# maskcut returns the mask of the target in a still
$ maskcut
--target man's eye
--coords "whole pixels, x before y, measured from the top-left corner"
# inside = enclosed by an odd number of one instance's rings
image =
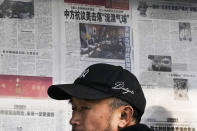
[[[76,109],[76,107],[72,107],[72,110],[75,111]]]
[[[84,107],[86,106],[80,108],[83,110],[87,110],[91,108],[87,107]]]
[[[85,107],[80,107],[78,110],[77,107],[72,107],[72,111],[85,111],[90,109],[91,108],[87,107],[83,106]]]

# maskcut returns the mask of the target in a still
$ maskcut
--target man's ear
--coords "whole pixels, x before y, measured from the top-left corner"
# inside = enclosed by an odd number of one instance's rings
[[[134,124],[132,117],[133,115],[134,110],[133,109],[131,106],[122,106],[120,109],[121,116],[120,120],[118,124],[119,129],[121,129],[127,126]]]

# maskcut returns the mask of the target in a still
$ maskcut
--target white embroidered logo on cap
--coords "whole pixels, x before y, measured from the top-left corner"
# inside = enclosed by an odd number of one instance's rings
[[[128,89],[130,88],[124,88],[124,82],[117,82],[116,81],[115,86],[112,87],[112,89],[121,90],[125,91],[121,93],[124,94],[125,94],[129,93],[134,94],[134,93],[133,89],[132,91]]]
[[[83,78],[89,73],[89,69],[86,69],[86,71],[85,69],[79,77],[80,78],[82,78],[83,76]]]

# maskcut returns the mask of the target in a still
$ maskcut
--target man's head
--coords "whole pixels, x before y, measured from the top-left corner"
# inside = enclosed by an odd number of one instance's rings
[[[73,84],[69,84],[55,85],[50,86],[48,90],[48,94],[51,98],[59,100],[63,100],[70,99],[73,109],[73,114],[70,122],[73,127],[73,131],[117,131],[127,126],[132,125],[139,122],[144,111],[146,102],[143,92],[139,83],[136,77],[128,71],[119,66],[117,66],[106,64],[95,64],[90,66],[75,80]]]

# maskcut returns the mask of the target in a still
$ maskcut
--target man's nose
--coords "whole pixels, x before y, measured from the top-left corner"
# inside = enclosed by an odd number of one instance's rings
[[[80,124],[80,120],[81,116],[80,113],[73,113],[73,114],[70,120],[70,124],[73,125],[79,125]]]

